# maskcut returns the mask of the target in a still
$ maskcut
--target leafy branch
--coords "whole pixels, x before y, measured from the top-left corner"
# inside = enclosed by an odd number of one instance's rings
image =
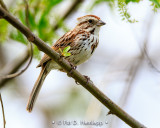
[[[73,70],[70,75],[73,78],[85,88],[93,95],[103,104],[109,109],[111,113],[116,115],[130,126],[136,128],[146,128],[143,124],[139,123],[139,122],[129,115],[118,106],[112,101],[102,92],[89,80],[89,81],[75,69],[74,70],[72,68],[68,61],[66,60],[62,57],[60,55],[47,45],[46,46],[45,42],[36,36],[25,26],[16,18],[2,8],[0,6],[0,16],[11,24],[16,28],[22,33],[26,36],[27,39],[33,43],[41,50],[45,53],[58,64],[68,73],[72,70]]]
[[[30,1],[25,0],[18,3],[16,3],[16,7],[12,6],[8,9],[18,17],[19,17],[22,22],[26,25],[33,31],[37,34],[39,33],[37,28],[38,26],[37,25],[39,20],[37,20],[37,13],[39,16],[39,11],[41,15],[44,13],[41,8],[42,8],[42,2],[44,7],[45,7],[45,2],[43,2],[47,0],[40,0],[42,1],[36,0],[28,0]],[[24,52],[23,57],[18,57],[14,59],[11,63],[14,65],[10,66],[9,65],[11,64],[6,64],[1,71],[0,74],[15,74],[16,71],[18,71],[18,69],[22,67],[28,59],[30,57],[30,59],[28,64],[28,66],[31,61],[31,57],[29,55],[30,55],[34,52],[34,57],[38,59],[40,59],[40,52],[36,46],[34,44],[33,47],[33,51],[32,53],[27,50]],[[28,44],[27,40],[23,35],[22,33],[15,29],[9,26],[11,25],[6,21],[4,20],[0,20],[0,29],[1,27],[0,36],[0,43],[3,43],[8,37],[9,35],[9,38],[24,44],[26,45]],[[51,37],[46,40],[53,38],[52,39],[56,37],[57,39],[55,32],[59,27],[63,27],[59,24],[62,19],[64,20],[68,18],[71,14],[75,13],[79,6],[84,0],[74,0],[68,10],[64,12],[64,13],[58,21],[56,22],[55,23],[53,27],[48,26],[44,29],[49,30],[48,28],[51,28],[52,33],[50,34],[46,32],[48,34],[46,35]],[[9,81],[13,79],[4,78],[6,76],[7,78],[7,75],[2,75],[0,78],[0,88],[1,88]],[[0,0],[0,4],[4,9],[4,6],[6,6],[3,1],[4,0]],[[45,43],[47,43],[51,44],[52,42],[53,41],[49,41]],[[49,20],[45,20],[49,26]],[[47,19],[49,15],[45,14],[47,15],[46,17]],[[22,70],[18,73],[23,72],[23,70]],[[14,7],[14,9],[10,8],[13,7]],[[3,2],[3,6],[2,4]],[[42,14],[41,12],[42,10]]]
[[[160,0],[149,0],[151,1],[155,4],[156,8],[160,8]]]
[[[126,20],[131,23],[139,22],[137,20],[133,19],[131,19],[131,17],[129,13],[128,12],[127,5],[124,0],[118,0],[118,6],[119,10],[117,11],[119,11],[121,16],[123,17],[122,20]]]
[[[94,8],[95,6],[100,4],[105,3],[109,5],[109,7],[113,8],[115,6],[115,2],[118,6],[118,12],[119,10],[121,17],[122,15],[122,20],[126,20],[128,22],[132,23],[139,22],[137,20],[133,19],[131,19],[131,16],[128,11],[127,4],[131,2],[136,2],[137,3],[141,0],[94,0],[94,1],[90,8],[88,9],[90,10]]]
[[[156,12],[157,12],[158,8],[160,8],[160,0],[149,0],[152,1],[151,6],[153,6],[153,11]]]
[[[8,78],[6,79],[13,78],[19,76],[27,70],[30,65],[32,61],[33,55],[33,49],[32,44],[30,41],[29,43],[30,49],[29,47],[30,55],[30,59],[26,67],[20,71],[15,73],[5,75],[1,76],[0,77],[0,78],[4,79]],[[24,0],[24,1],[26,5],[26,6],[25,10],[26,8],[25,13],[26,11],[25,15],[26,13],[26,23],[29,28],[28,16],[29,10],[28,4],[26,0]],[[3,0],[1,0],[1,3],[0,3],[5,10],[8,11],[5,4],[4,5]]]

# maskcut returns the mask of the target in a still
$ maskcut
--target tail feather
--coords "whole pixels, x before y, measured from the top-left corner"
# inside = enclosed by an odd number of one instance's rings
[[[31,112],[33,108],[35,102],[39,93],[43,83],[46,77],[50,71],[49,69],[48,71],[47,65],[43,67],[42,68],[42,69],[38,78],[34,85],[34,86],[31,93],[28,101],[27,108],[26,107],[27,111]]]

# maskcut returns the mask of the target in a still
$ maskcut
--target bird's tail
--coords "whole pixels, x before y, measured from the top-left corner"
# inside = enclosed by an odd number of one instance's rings
[[[50,71],[47,67],[47,65],[43,67],[42,67],[41,71],[37,80],[35,83],[31,93],[28,101],[27,108],[26,107],[27,111],[31,112],[33,108],[35,102],[39,93],[43,83],[46,77]]]

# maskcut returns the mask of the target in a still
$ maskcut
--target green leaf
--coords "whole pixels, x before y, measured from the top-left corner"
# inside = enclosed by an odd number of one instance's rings
[[[37,28],[36,22],[35,24],[35,15],[29,11],[29,15],[28,18],[31,31],[32,30],[33,30]]]
[[[24,25],[25,23],[25,14],[23,9],[22,9],[18,11],[19,18]]]
[[[34,45],[33,50],[33,54],[36,59],[40,60],[41,58],[39,48],[38,50],[37,46]]]
[[[128,4],[130,2],[137,2],[137,3],[141,0],[125,0],[125,3]]]
[[[64,48],[62,52],[61,48],[59,48],[59,52],[60,51],[62,56],[70,56],[72,54],[68,52],[70,50],[70,46],[68,46]]]
[[[135,19],[131,19],[131,17],[129,13],[128,14],[127,3],[126,5],[125,0],[118,0],[118,6],[121,17],[122,15],[122,20],[123,20],[127,19],[125,20],[131,23],[135,23],[137,21]]]
[[[72,47],[68,46],[64,48],[63,52],[67,53],[70,49]]]
[[[51,13],[52,8],[64,0],[43,0],[41,4],[43,4],[43,8],[41,9],[41,13],[40,18],[38,24],[38,33],[39,37],[43,39],[44,41],[48,40],[46,37],[46,35],[48,35],[49,32],[51,36],[51,33],[53,36],[53,31],[51,27],[49,26],[51,26],[49,20],[50,16],[49,18],[50,11]],[[46,33],[47,33],[47,34],[43,34]]]
[[[52,41],[58,37],[53,29],[51,22],[50,24],[50,19],[53,18],[54,18],[52,14],[57,12],[53,12],[53,8],[57,5],[61,3],[64,0],[30,0],[28,1],[29,9],[29,14],[28,16],[29,26],[32,32],[38,36],[46,42],[46,43],[51,45],[54,42]],[[8,29],[9,24],[5,21],[4,20],[0,20],[0,42],[5,41],[8,36],[9,36],[9,38],[24,44],[27,45],[28,43],[28,42],[25,36],[23,36],[20,32],[15,29],[12,28],[12,27]],[[21,1],[16,1],[13,7],[12,5],[9,9],[25,26],[26,24],[26,6],[23,0]],[[34,47],[34,57],[38,59],[40,59],[40,52],[38,48],[36,47]],[[63,53],[63,50],[62,53],[68,56],[71,53],[67,53],[67,51]],[[59,26],[62,27],[62,26],[63,25]],[[62,22],[63,24],[63,21]]]
[[[13,30],[10,34],[10,38],[19,42],[22,42],[24,44],[28,44],[27,41],[27,40],[22,33],[16,30]]]
[[[64,53],[63,56],[70,56],[72,54],[70,53]]]
[[[156,5],[157,5],[158,8],[160,8],[160,0],[149,0],[151,1]]]

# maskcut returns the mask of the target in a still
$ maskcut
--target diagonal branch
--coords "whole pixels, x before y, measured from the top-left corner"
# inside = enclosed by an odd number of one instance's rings
[[[14,73],[1,76],[0,74],[0,77],[2,79],[9,79],[14,78],[21,75],[23,73],[27,70],[30,65],[32,61],[33,55],[33,47],[31,42],[29,42],[29,45],[30,49],[29,47],[30,53],[30,59],[28,63],[25,68],[18,72]],[[26,21],[27,27],[29,27],[29,23],[28,19],[29,13],[29,8],[28,4],[26,0],[24,0],[25,4],[26,4],[25,11],[26,17]],[[6,6],[5,5],[2,0],[1,0],[3,4],[2,4],[4,9],[7,10]]]
[[[33,50],[31,42],[29,42],[30,49],[30,60],[28,62],[27,66],[23,69],[20,71],[15,73],[16,70],[17,72],[18,68],[17,66],[22,67],[19,65],[24,65],[22,64],[26,63],[24,62],[28,60],[29,56],[28,56],[29,54],[27,52],[28,50],[25,52],[26,54],[24,58],[28,57],[26,60],[23,59],[23,58],[20,60],[19,61],[22,63],[16,63],[15,67],[9,68],[9,70],[5,70],[4,74],[5,72],[5,74],[9,74],[10,75],[0,75],[0,89],[3,85],[4,87],[4,84],[8,81],[13,79],[11,78],[14,78],[20,75],[27,70],[32,60],[33,56]],[[58,23],[57,21],[53,28],[56,30],[57,28],[58,30],[59,25],[58,25],[60,21],[63,19],[63,20],[67,18],[69,16],[74,12],[75,12],[75,11],[79,5],[80,4],[85,0],[74,0],[74,1],[70,7],[63,15],[61,19],[61,20],[60,19]],[[28,28],[30,28],[29,19],[28,20],[29,14],[29,8],[28,1],[26,0],[24,0],[25,6],[25,21]],[[4,9],[8,11],[6,6],[3,1],[4,0],[0,0],[0,4]],[[3,69],[6,69],[6,65],[5,68]],[[3,72],[1,72],[2,74],[3,74]],[[16,60],[17,62],[17,59],[15,59]]]
[[[70,73],[71,77],[73,78],[78,82],[85,88],[93,95],[113,113],[111,114],[114,114],[124,121],[125,122],[130,126],[136,128],[146,128],[143,124],[139,123],[139,122],[129,115],[118,106],[114,103],[102,92],[90,81],[89,81],[82,75],[76,70],[73,70],[72,73]],[[73,69],[72,68],[68,61],[61,57],[60,56],[60,55],[51,48],[50,47],[46,45],[46,43],[36,36],[25,26],[16,18],[0,7],[0,16],[11,24],[16,28],[22,33],[25,35],[27,39],[33,43],[41,50],[45,53],[58,64],[67,72],[69,72]]]

